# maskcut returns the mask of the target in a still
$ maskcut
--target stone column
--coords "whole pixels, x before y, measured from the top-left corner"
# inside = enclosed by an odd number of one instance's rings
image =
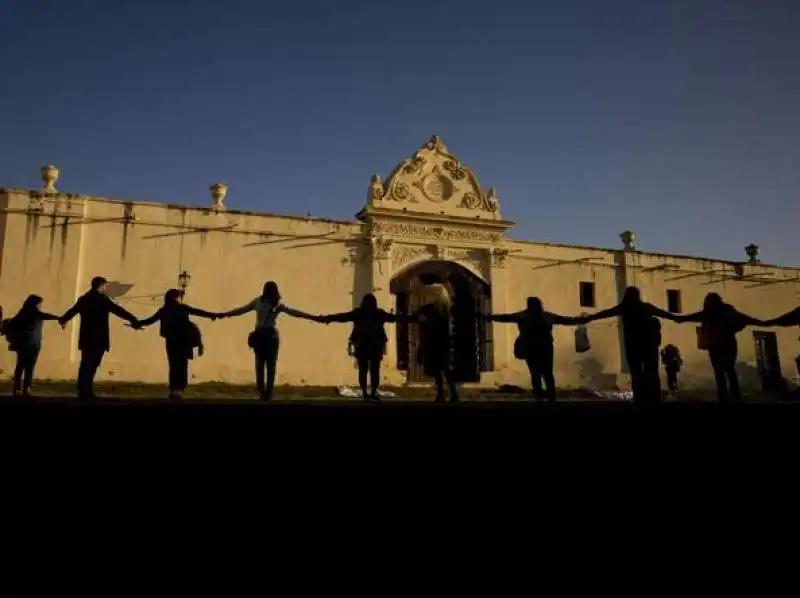
[[[509,251],[501,246],[490,249],[489,255],[492,313],[507,313],[514,311],[508,300],[509,273],[507,267]],[[493,324],[493,348],[494,370],[498,372],[509,367],[512,354],[511,338],[514,326]]]

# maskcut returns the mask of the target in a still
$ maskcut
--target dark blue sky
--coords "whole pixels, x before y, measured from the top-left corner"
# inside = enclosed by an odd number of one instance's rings
[[[517,222],[516,238],[616,247],[622,229],[637,231],[640,249],[744,259],[743,245],[759,242],[764,261],[800,265],[800,3],[796,0],[555,0],[437,1],[328,0],[256,1],[0,0],[0,186],[38,187],[38,165],[51,161],[62,168],[61,190],[131,199],[207,205],[209,183],[220,180],[230,184],[228,205],[238,208],[349,219],[362,206],[371,173],[387,174],[434,133],[442,137],[452,152],[474,169],[483,186],[497,187],[504,216]]]

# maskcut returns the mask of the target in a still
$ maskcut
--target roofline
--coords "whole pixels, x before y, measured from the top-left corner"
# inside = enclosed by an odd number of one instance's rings
[[[215,212],[211,207],[183,204],[178,204],[141,200],[127,200],[80,194],[58,192],[50,197],[61,197],[127,205],[158,206],[176,210],[191,210],[203,213]],[[306,222],[315,222],[362,227],[364,223],[358,220],[341,220],[329,218],[232,209],[225,209],[224,214],[267,217]],[[524,244],[568,248],[616,253],[624,250],[622,249],[546,241],[526,240],[508,237],[509,242]],[[739,264],[750,265],[749,261],[737,261],[705,256],[674,254],[636,250],[635,253],[648,256],[689,260],[702,260],[728,264]],[[499,228],[510,228],[515,223],[505,220],[494,221],[489,219],[463,220],[457,217],[445,217],[435,218],[436,215],[413,213],[433,219],[444,221],[453,221],[461,225],[492,226]],[[0,187],[0,194],[9,194],[14,193],[40,197],[44,193],[40,190],[20,188]],[[756,265],[761,267],[800,271],[800,266],[792,266],[759,262]],[[380,215],[391,217],[395,214],[387,214],[381,210]],[[400,213],[396,217],[401,220],[406,213]],[[359,214],[365,211],[364,207]]]
[[[48,196],[53,198],[64,197],[72,199],[81,199],[108,203],[149,207],[162,207],[175,210],[190,210],[205,213],[218,213],[211,207],[187,204],[179,204],[142,200],[127,200],[89,195],[58,192],[58,193]],[[363,223],[353,220],[339,220],[322,217],[296,215],[227,208],[220,213],[232,215],[259,216],[309,222],[322,222],[334,224],[361,227]],[[0,194],[7,193],[16,193],[30,195],[42,196],[42,191],[33,189],[9,188],[0,188]]]
[[[698,260],[711,261],[734,265],[751,265],[769,268],[776,268],[800,271],[800,266],[791,266],[761,262],[752,264],[747,260],[740,261],[730,260],[714,257],[678,254],[673,254],[649,251],[643,251],[638,249],[630,252],[637,254],[646,256],[672,258],[686,260]],[[614,248],[545,241],[524,240],[508,237],[509,241],[515,243],[550,246],[585,250],[589,250],[616,253],[624,251],[622,248]]]

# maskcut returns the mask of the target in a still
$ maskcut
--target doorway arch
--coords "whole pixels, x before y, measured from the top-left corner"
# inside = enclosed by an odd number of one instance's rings
[[[444,284],[453,299],[453,341],[452,353],[455,379],[460,382],[479,382],[481,372],[493,371],[492,328],[481,316],[490,312],[491,292],[490,285],[462,265],[450,261],[432,260],[416,264],[396,274],[391,280],[390,291],[395,297],[396,314],[409,315],[421,306],[423,288],[427,282],[435,281]],[[406,371],[408,382],[419,382],[428,380],[416,359],[419,336],[417,324],[398,323],[396,344],[397,356],[397,370]]]

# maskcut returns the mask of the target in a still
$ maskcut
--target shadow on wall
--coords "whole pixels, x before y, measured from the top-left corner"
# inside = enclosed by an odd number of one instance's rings
[[[128,293],[135,285],[132,283],[123,283],[119,281],[112,280],[108,281],[106,293],[110,298],[115,299],[122,297]]]
[[[588,358],[577,362],[576,364],[579,368],[579,374],[581,381],[585,386],[602,390],[615,388],[617,384],[617,375],[613,373],[604,373],[604,365],[595,358]]]

